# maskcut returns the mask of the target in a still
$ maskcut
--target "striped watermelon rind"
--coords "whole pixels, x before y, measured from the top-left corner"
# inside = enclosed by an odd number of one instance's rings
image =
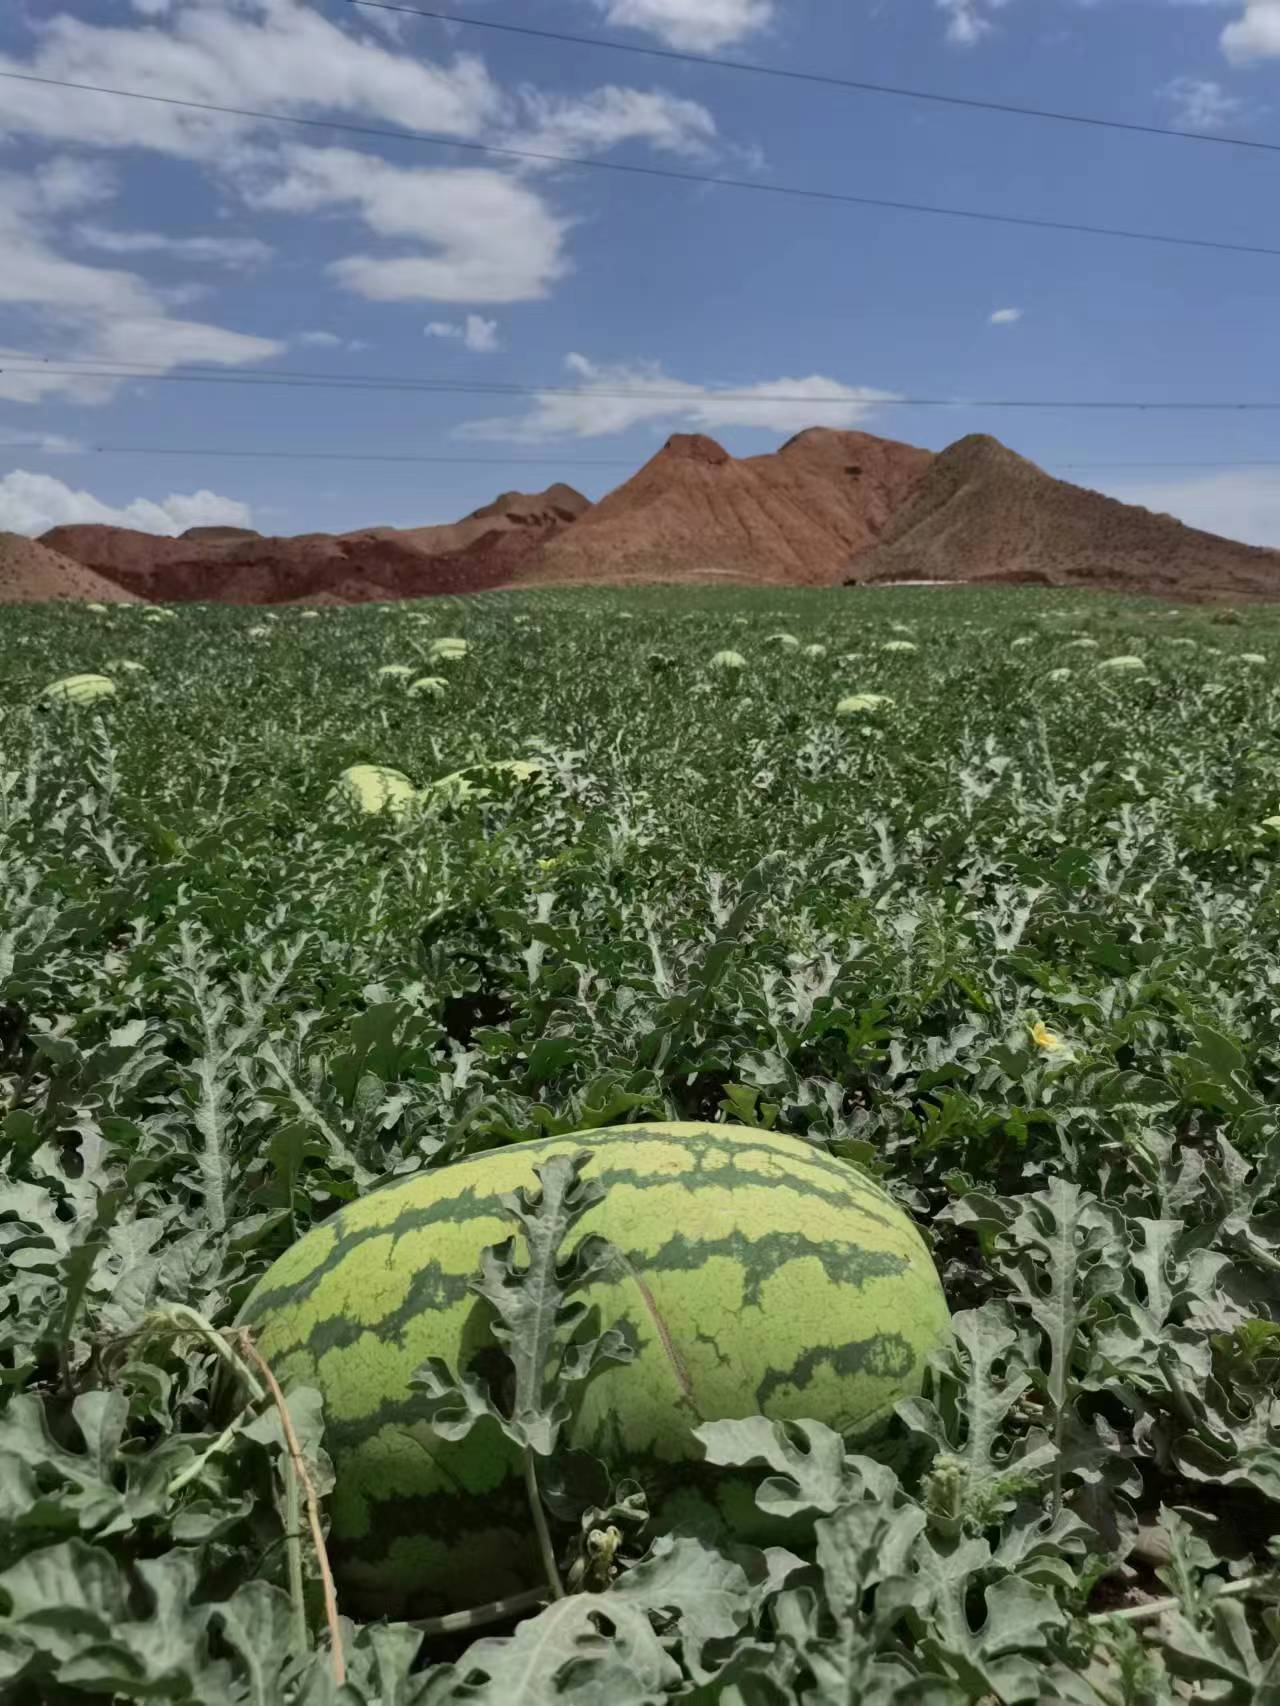
[[[96,673],[82,673],[58,679],[48,684],[43,690],[41,697],[46,702],[68,704],[89,704],[117,695],[116,684],[107,676]]]
[[[735,1522],[751,1519],[743,1489],[704,1467],[692,1430],[699,1422],[753,1414],[821,1420],[862,1445],[882,1429],[898,1399],[919,1391],[927,1358],[950,1332],[938,1274],[914,1225],[878,1185],[846,1164],[799,1140],[743,1127],[661,1124],[615,1128],[509,1146],[432,1170],[351,1204],[288,1250],[259,1282],[240,1315],[283,1383],[317,1385],[325,1401],[326,1444],[335,1465],[331,1544],[348,1603],[374,1615],[464,1607],[517,1591],[540,1580],[514,1447],[486,1420],[461,1442],[443,1443],[424,1421],[425,1400],[408,1382],[427,1357],[440,1356],[455,1370],[498,1357],[486,1305],[469,1290],[481,1250],[511,1234],[500,1198],[535,1181],[534,1168],[554,1155],[593,1151],[584,1175],[606,1185],[605,1199],[585,1215],[576,1234],[602,1233],[625,1258],[618,1273],[581,1294],[593,1309],[592,1330],[622,1323],[640,1346],[633,1363],[601,1370],[586,1386],[567,1440],[643,1481],[652,1496],[711,1497]]]

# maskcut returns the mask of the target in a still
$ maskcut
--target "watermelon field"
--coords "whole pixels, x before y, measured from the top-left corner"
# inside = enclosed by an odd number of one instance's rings
[[[348,609],[9,607],[0,632],[0,1701],[185,1701],[204,1706],[631,1706],[673,1700],[741,1706],[1280,1704],[1280,612],[1187,608],[1048,590],[685,591],[553,591]]]

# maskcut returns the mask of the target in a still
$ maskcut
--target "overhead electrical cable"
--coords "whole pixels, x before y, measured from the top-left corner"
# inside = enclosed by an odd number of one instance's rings
[[[44,440],[0,440],[0,450],[26,450],[61,459],[104,455],[252,460],[311,460],[335,462],[460,466],[583,468],[637,468],[636,457],[580,458],[569,447],[557,456],[445,455],[430,453],[305,450],[301,449],[85,444],[51,444]],[[1067,471],[1269,468],[1280,468],[1280,459],[1108,461],[1065,462],[1047,457],[1041,466]]]
[[[0,441],[0,449],[38,451],[50,456],[110,455],[160,457],[229,458],[244,460],[313,460],[339,462],[446,465],[635,468],[636,458],[581,459],[568,452],[558,457],[451,456],[431,454],[205,447],[114,445],[51,445],[39,440]]]
[[[157,371],[139,363],[96,364],[0,359],[0,374],[29,377],[46,376],[114,380],[137,379],[158,383],[238,385],[259,388],[273,386],[324,389],[385,391],[411,394],[541,397],[658,402],[681,406],[690,413],[726,402],[761,405],[784,403],[818,409],[855,406],[869,411],[889,408],[1131,411],[1152,412],[1280,412],[1280,399],[1087,399],[829,395],[726,389],[687,391],[613,387],[575,387],[490,382],[400,379],[368,376],[326,376],[289,371],[274,373],[221,373],[198,369]]]
[[[415,16],[459,26],[715,69],[823,86],[851,92],[933,103],[1011,116],[1280,153],[1280,143],[1169,126],[1159,126],[938,91],[849,78],[818,71],[722,57],[617,40],[600,36],[560,31],[475,16],[471,14],[399,4],[388,0],[348,0],[349,4],[366,9]]]
[[[0,79],[160,104],[190,110],[434,147],[452,148],[500,157],[741,191],[749,193],[938,217],[1221,252],[1280,257],[1280,248],[1223,240],[945,206],[858,195],[811,186],[783,184],[509,146],[416,131],[357,125],[346,121],[311,118],[187,99],[92,83],[3,70]],[[5,117],[10,128],[21,128],[21,118]]]

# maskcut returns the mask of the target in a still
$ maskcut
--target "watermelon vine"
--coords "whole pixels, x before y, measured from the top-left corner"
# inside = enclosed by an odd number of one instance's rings
[[[213,1706],[506,1706],[509,1701],[878,1706],[1255,1706],[1280,1699],[1280,620],[1048,590],[564,591],[335,611],[9,609],[0,757],[0,1697],[16,1706],[161,1699]],[[289,1342],[252,1316],[273,1272],[300,1315]],[[473,1479],[418,1481],[447,1445]],[[452,1187],[489,1169],[503,1182],[462,1209]],[[243,1327],[279,1386],[289,1423],[239,1336]],[[398,1229],[377,1219],[401,1192],[415,1205]],[[422,1338],[448,1317],[449,1355]]]

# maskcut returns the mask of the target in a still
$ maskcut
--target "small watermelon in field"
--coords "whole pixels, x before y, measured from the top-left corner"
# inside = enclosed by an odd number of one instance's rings
[[[447,684],[444,678],[435,676],[422,676],[410,682],[406,690],[409,695],[415,697],[442,697],[448,692]]]
[[[417,797],[412,784],[399,770],[384,766],[365,764],[350,767],[341,774],[340,785],[347,797],[365,813],[373,814],[386,810],[398,815]]]
[[[873,712],[887,706],[892,706],[893,701],[890,696],[872,692],[862,692],[846,696],[837,703],[836,711],[839,716],[853,716]]]
[[[553,1156],[592,1151],[585,1174],[607,1188],[576,1231],[604,1234],[623,1255],[617,1271],[582,1294],[600,1325],[622,1324],[639,1347],[633,1363],[601,1370],[582,1390],[567,1442],[604,1458],[617,1475],[634,1474],[669,1512],[695,1501],[742,1533],[750,1532],[752,1504],[744,1483],[705,1466],[691,1430],[702,1421],[754,1415],[821,1420],[863,1447],[883,1430],[897,1399],[920,1391],[926,1359],[950,1334],[947,1308],[933,1263],[913,1223],[877,1184],[847,1164],[793,1137],[728,1125],[654,1124],[602,1130],[508,1146],[431,1170],[353,1203],[299,1241],[262,1277],[240,1315],[283,1382],[318,1386],[324,1398],[325,1442],[336,1472],[329,1544],[348,1602],[374,1616],[474,1605],[537,1584],[540,1578],[515,1448],[491,1426],[448,1444],[431,1431],[410,1376],[428,1357],[440,1357],[456,1372],[493,1369],[489,1307],[468,1289],[483,1249],[509,1236],[502,1197],[535,1181],[534,1168]]]
[[[414,674],[412,666],[401,664],[388,664],[379,667],[376,672],[378,677],[385,680],[406,680]]]
[[[95,673],[83,673],[62,678],[48,684],[40,696],[47,702],[69,704],[87,704],[115,696],[117,691],[115,683],[107,676]]]
[[[442,637],[432,641],[427,653],[432,660],[446,662],[457,661],[467,656],[470,649],[467,640],[457,637]]]

